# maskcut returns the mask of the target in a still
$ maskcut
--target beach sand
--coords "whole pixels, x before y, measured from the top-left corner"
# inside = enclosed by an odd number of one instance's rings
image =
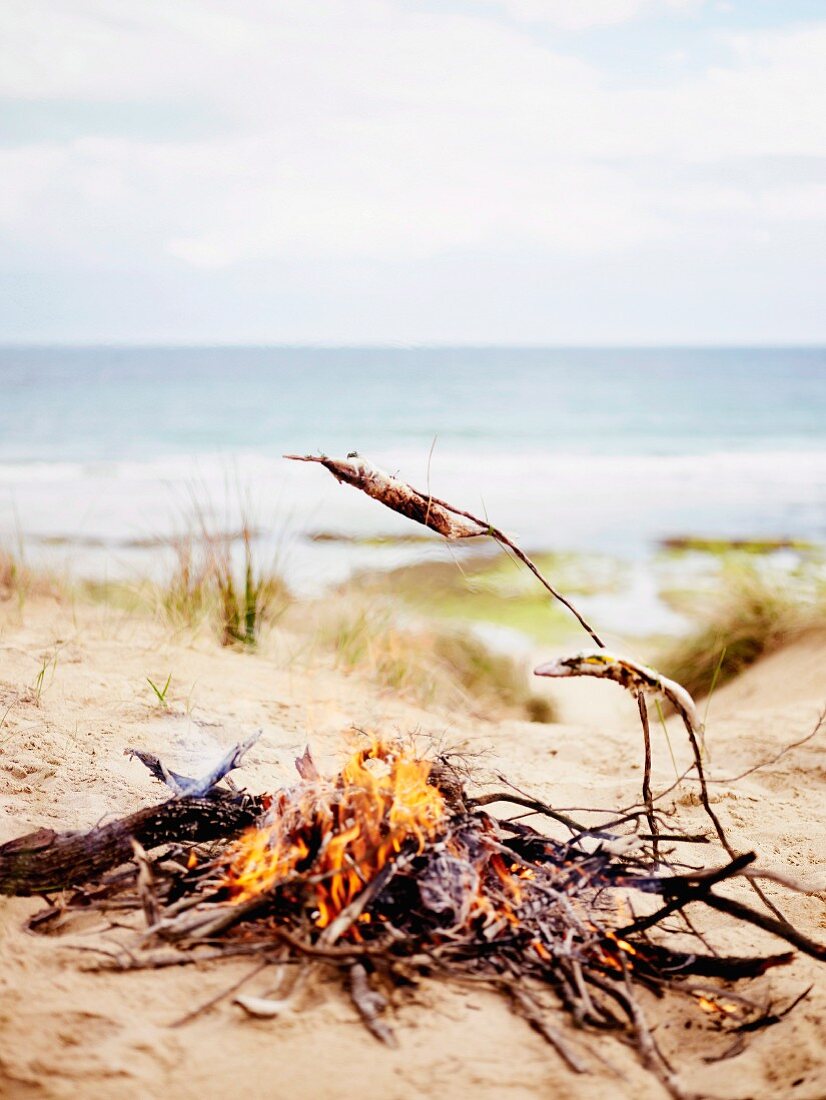
[[[562,723],[497,722],[415,707],[277,635],[252,654],[220,649],[212,640],[172,635],[167,627],[106,608],[41,599],[0,606],[0,842],[40,826],[78,830],[160,799],[163,790],[123,749],[130,744],[159,753],[170,765],[195,772],[218,757],[222,749],[259,728],[264,731],[238,778],[252,790],[270,790],[294,778],[293,761],[308,741],[322,769],[334,769],[355,735],[351,728],[418,735],[477,755],[481,774],[499,771],[557,806],[623,806],[639,796],[641,746],[633,702],[611,683],[553,684]],[[474,1096],[477,1100],[655,1098],[665,1094],[628,1048],[609,1036],[577,1034],[559,1020],[581,1051],[597,1050],[614,1072],[590,1057],[591,1074],[576,1077],[504,1002],[491,994],[426,982],[392,1011],[399,1049],[383,1048],[363,1029],[343,995],[331,984],[319,984],[302,1014],[277,1021],[249,1021],[228,1000],[181,1029],[170,1023],[244,974],[249,962],[124,974],[86,972],[92,956],[71,950],[60,939],[22,932],[23,920],[43,904],[35,899],[0,899],[0,1096],[109,1098],[264,1096],[396,1098]],[[645,1002],[658,1038],[690,1088],[714,1097],[813,1100],[826,1096],[826,969],[800,954],[791,966],[772,970],[749,989],[782,1007],[814,982],[814,989],[785,1022],[751,1036],[744,1052],[712,1065],[702,1056],[731,1044],[725,1036],[708,1043],[705,1018],[689,1028],[668,1020],[653,997]],[[783,896],[782,905],[795,924],[822,942],[826,925],[823,893],[826,826],[822,735],[740,781],[713,787],[716,806],[737,849],[757,849],[762,865],[810,884],[812,892]],[[709,721],[710,768],[716,776],[734,776],[811,731],[826,697],[826,640],[796,644],[770,657],[714,696]],[[767,935],[708,915],[703,926],[719,949],[740,954],[784,949]],[[655,790],[668,785],[674,772],[663,734],[655,729]],[[680,824],[703,829],[705,821],[689,788],[676,797]],[[168,711],[158,705],[145,678],[162,684],[171,671]],[[671,727],[678,763],[689,760],[678,729]],[[273,980],[264,974],[249,984],[247,992],[263,993]],[[701,849],[707,863],[722,862],[719,851]],[[735,896],[746,896],[740,883],[726,888]]]

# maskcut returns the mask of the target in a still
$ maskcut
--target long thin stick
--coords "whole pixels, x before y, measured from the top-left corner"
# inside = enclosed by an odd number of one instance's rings
[[[799,950],[820,961],[826,961],[826,947],[812,941],[783,918],[776,920],[737,901],[710,892],[701,899],[709,906],[736,918],[746,921],[785,940]]]
[[[389,508],[414,520],[435,531],[447,539],[460,539],[488,536],[515,555],[533,574],[553,597],[565,606],[600,648],[604,648],[604,642],[571,602],[551,585],[531,559],[499,528],[465,510],[458,508],[428,492],[424,494],[407,483],[386,473],[354,453],[344,460],[333,459],[325,455],[283,455],[288,460],[319,463],[329,470],[337,480],[359,489]],[[452,517],[460,517],[471,522],[472,526],[460,523]]]
[[[651,786],[651,775],[652,759],[650,733],[647,705],[644,695],[641,691],[637,696],[637,700],[644,740],[644,767],[642,789],[643,801],[645,805],[647,818],[653,839],[652,846],[655,865],[659,858],[659,852],[657,836],[658,830],[658,825],[654,809]]]
[[[169,1026],[175,1028],[182,1026],[208,1011],[222,1000],[239,989],[250,980],[271,964],[270,960],[266,959],[258,963],[230,986],[223,989],[217,994],[211,998],[172,1022]]]
[[[682,718],[689,737],[694,756],[699,782],[699,796],[702,804],[707,814],[714,826],[721,843],[729,855],[734,859],[737,855],[736,851],[730,843],[719,819],[711,807],[708,793],[708,789],[703,766],[701,750],[691,723],[686,715],[682,714]],[[749,885],[763,903],[783,925],[791,927],[783,914],[774,904],[759,884],[752,879],[748,879]]]
[[[463,517],[486,528],[486,533],[502,546],[508,548],[533,574],[551,595],[569,610],[599,648],[605,648],[605,644],[593,628],[585,619],[573,604],[548,581],[527,554],[500,529],[480,519],[469,512],[459,509],[436,497],[431,497],[432,501]]]

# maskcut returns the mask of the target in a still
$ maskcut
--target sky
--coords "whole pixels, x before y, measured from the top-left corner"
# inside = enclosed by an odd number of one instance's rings
[[[15,0],[4,0],[0,9],[0,341],[7,343],[570,344],[826,343],[826,0]]]

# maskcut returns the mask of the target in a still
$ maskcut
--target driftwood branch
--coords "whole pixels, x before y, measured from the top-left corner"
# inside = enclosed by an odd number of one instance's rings
[[[173,842],[202,842],[226,838],[253,824],[263,812],[261,799],[213,792],[208,797],[171,799],[159,805],[142,809],[126,817],[83,833],[71,832],[59,833],[45,827],[0,846],[0,894],[17,895],[45,894],[86,883],[133,858],[133,839],[146,851]]]
[[[294,461],[318,463],[328,469],[339,482],[353,486],[392,510],[418,522],[449,540],[488,536],[508,550],[528,568],[550,594],[567,608],[593,640],[601,648],[604,644],[593,628],[567,598],[554,588],[524,551],[504,532],[487,521],[430,494],[421,492],[400,479],[393,477],[353,452],[344,460],[333,459],[325,455],[284,455]]]

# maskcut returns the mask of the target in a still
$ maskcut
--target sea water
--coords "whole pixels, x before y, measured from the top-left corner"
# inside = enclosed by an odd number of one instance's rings
[[[509,530],[528,548],[603,552],[639,562],[663,538],[684,534],[721,537],[784,537],[826,542],[826,348],[658,349],[376,348],[307,349],[272,347],[172,348],[0,348],[0,540],[23,539],[31,556],[60,557],[78,571],[112,574],[153,568],[156,541],[180,530],[193,496],[230,530],[238,523],[242,498],[252,512],[263,541],[278,549],[281,567],[301,589],[339,579],[356,567],[395,564],[421,555],[421,547],[376,547],[369,536],[409,533],[412,525],[330,478],[323,469],[285,462],[284,452],[358,452],[416,484]],[[315,543],[308,537],[321,531],[356,541]]]

